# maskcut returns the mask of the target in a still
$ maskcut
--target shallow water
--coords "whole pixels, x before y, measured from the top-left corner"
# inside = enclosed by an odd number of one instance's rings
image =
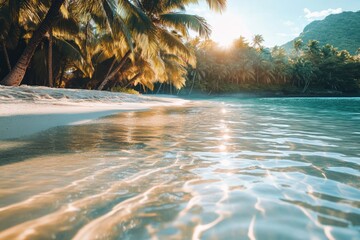
[[[182,107],[170,108],[159,108],[144,112],[124,113],[94,121],[90,124],[58,127],[21,139],[0,142],[0,239],[175,239],[360,239],[360,99],[352,98],[231,99],[224,98],[210,101],[198,101]]]

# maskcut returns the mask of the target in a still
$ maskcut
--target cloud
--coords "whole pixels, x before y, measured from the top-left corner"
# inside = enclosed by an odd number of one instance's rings
[[[319,11],[313,11],[313,12],[307,8],[304,9],[305,17],[306,18],[310,21],[317,19],[322,19],[331,14],[337,14],[342,12],[343,11],[342,8],[331,9],[331,8],[325,10]]]

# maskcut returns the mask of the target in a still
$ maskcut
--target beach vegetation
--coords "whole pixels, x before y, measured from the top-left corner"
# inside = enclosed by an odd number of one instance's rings
[[[207,94],[237,92],[268,92],[272,94],[307,94],[316,92],[344,94],[355,94],[359,93],[360,71],[360,52],[352,53],[315,39],[305,40],[298,38],[293,41],[292,52],[278,46],[271,48],[265,48],[263,35],[258,34],[249,39],[241,36],[228,48],[221,47],[210,39],[211,27],[202,16],[188,14],[185,10],[188,4],[203,2],[195,0],[168,1],[164,0],[151,1],[145,0],[81,0],[77,1],[63,0],[2,0],[0,4],[0,51],[2,60],[0,64],[0,83],[4,85],[17,86],[21,84],[45,86],[120,91],[131,89],[144,93],[191,94],[196,91]],[[205,0],[211,9],[222,12],[226,5],[226,0]]]

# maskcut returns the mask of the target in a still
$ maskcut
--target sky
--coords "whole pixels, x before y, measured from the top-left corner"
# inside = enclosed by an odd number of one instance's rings
[[[233,40],[237,38],[241,35],[250,40],[256,34],[261,34],[264,38],[266,47],[272,47],[276,45],[281,45],[293,39],[299,35],[307,24],[315,20],[319,20],[323,19],[330,14],[340,13],[344,11],[360,11],[360,0],[227,0],[227,9],[220,14],[210,10],[206,4],[190,5],[187,9],[187,13],[199,15],[205,18],[212,28],[212,34],[211,38],[223,46],[229,46]]]

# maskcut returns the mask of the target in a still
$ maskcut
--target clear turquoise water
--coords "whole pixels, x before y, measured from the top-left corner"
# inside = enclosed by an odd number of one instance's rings
[[[219,239],[360,239],[360,98],[307,98],[245,99],[223,98],[209,101],[198,101],[183,107],[171,108],[160,108],[145,112],[125,113],[97,120],[89,124],[54,128],[22,139],[0,142],[0,239]]]

